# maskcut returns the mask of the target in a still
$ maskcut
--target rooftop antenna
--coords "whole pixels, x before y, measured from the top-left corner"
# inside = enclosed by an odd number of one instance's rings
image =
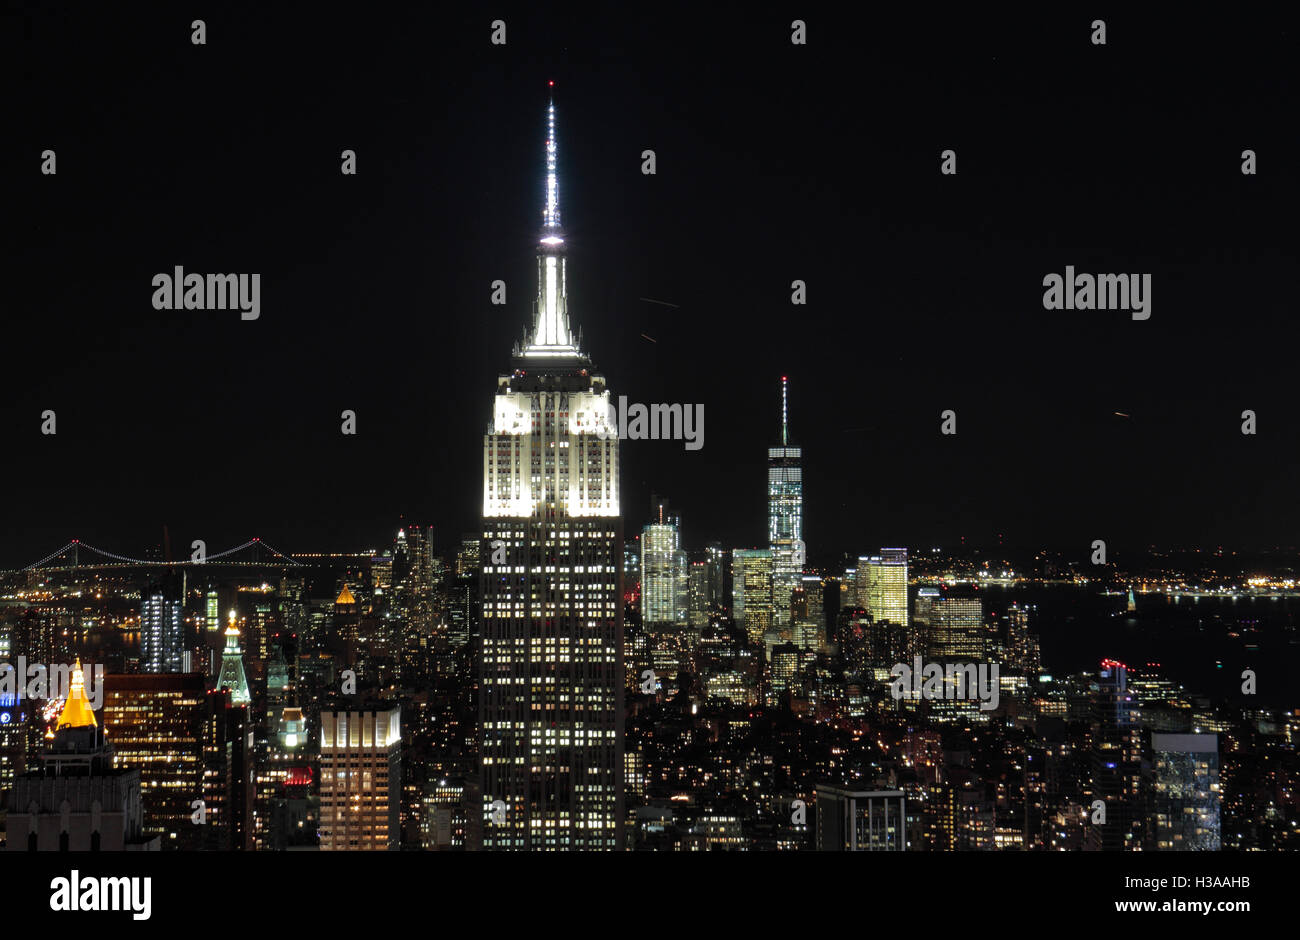
[[[787,377],[782,375],[782,446],[788,446],[788,406],[787,383]]]

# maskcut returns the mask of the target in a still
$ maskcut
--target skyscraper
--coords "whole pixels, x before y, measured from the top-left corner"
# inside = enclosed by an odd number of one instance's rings
[[[159,833],[163,850],[199,848],[203,835],[201,827],[192,823],[193,801],[202,795],[203,767],[203,732],[207,695],[202,674],[197,673],[105,676],[103,729],[116,750],[115,766],[139,769],[145,831]]]
[[[857,572],[859,605],[865,608],[876,622],[886,620],[905,628],[908,624],[908,565],[906,548],[883,548],[877,556],[859,558]]]
[[[983,604],[978,597],[942,596],[932,600],[929,608],[930,624],[930,656],[938,662],[978,662],[984,660],[985,648],[983,629]]]
[[[448,610],[449,640],[454,647],[465,647],[477,631],[477,625],[480,618],[481,546],[478,533],[463,537],[455,561],[455,574],[449,585]]]
[[[1152,842],[1156,850],[1220,851],[1220,818],[1219,746],[1217,734],[1175,734],[1151,733],[1152,769]]]
[[[1029,629],[1029,608],[1014,604],[1007,610],[1008,628],[1006,664],[1014,673],[1036,680],[1041,672],[1041,656],[1037,637]]]
[[[1142,848],[1142,831],[1148,822],[1139,805],[1142,755],[1141,708],[1136,696],[1128,687],[1128,667],[1118,661],[1107,659],[1102,661],[1096,690],[1092,695],[1090,720],[1092,747],[1088,757],[1091,797],[1105,804],[1105,820],[1089,825],[1085,832],[1085,848],[1091,850],[1118,851],[1136,851]],[[1180,750],[1176,742],[1172,750]]]
[[[396,705],[376,705],[358,710],[323,710],[321,716],[320,845],[321,851],[396,851],[399,838],[399,800],[401,789],[401,752],[400,707]]]
[[[706,553],[709,570],[709,597],[712,613],[723,613],[726,607],[725,587],[727,571],[726,562],[726,554],[720,542],[711,542],[706,545]]]
[[[427,681],[431,674],[430,652],[442,622],[444,604],[443,587],[433,553],[431,528],[414,525],[400,531],[395,556],[399,554],[405,559],[401,567],[402,580],[397,588],[399,607],[404,613],[400,642],[402,667],[407,681]],[[399,566],[395,557],[394,578],[399,574]]]
[[[688,566],[688,622],[694,634],[708,624],[712,603],[710,565],[708,561],[693,561]]]
[[[979,596],[961,596],[956,592],[945,592],[940,597],[927,597],[930,622],[928,634],[929,659],[944,664],[977,664],[986,661],[987,652],[983,621],[983,603]],[[967,695],[957,695],[956,678],[946,677],[943,697],[924,701],[924,709],[935,722],[988,721],[988,712],[980,709],[978,700]],[[896,650],[913,646],[917,638],[914,632],[901,630],[892,636],[888,630],[882,635],[873,632],[877,647]]]
[[[234,611],[232,611],[229,625],[225,632],[226,644],[223,654],[221,668],[215,685],[216,689],[226,688],[230,690],[232,703],[236,705],[251,705],[251,695],[243,664],[239,629],[235,626]]]
[[[743,627],[752,645],[759,646],[765,644],[765,635],[773,623],[773,555],[770,549],[736,549],[732,551],[733,569],[733,609],[736,625]]]
[[[208,693],[205,708],[202,745],[203,755],[203,787],[201,795],[205,816],[202,826],[205,848],[224,851],[253,849],[255,844],[254,821],[254,730],[250,706],[233,704],[231,690],[218,688]]]
[[[609,392],[571,329],[568,316],[565,240],[560,224],[554,102],[547,113],[546,175],[542,231],[537,250],[538,286],[532,331],[514,351],[512,372],[499,377],[492,422],[484,441],[483,555],[484,559],[480,700],[483,846],[500,849],[617,849],[623,845],[623,610],[620,585],[623,543],[620,509],[617,429],[611,426]]]
[[[184,637],[182,627],[182,600],[172,597],[160,586],[148,592],[142,603],[140,624],[141,671],[155,673],[172,673],[182,671],[182,654],[184,650]]]
[[[801,448],[788,445],[787,377],[782,376],[782,391],[781,446],[768,449],[769,542],[772,555],[772,603],[776,624],[783,625],[789,621],[790,594],[801,578],[805,561],[802,524],[803,508]]]
[[[671,512],[664,501],[658,499],[652,507],[655,512],[654,521],[643,527],[641,541],[641,582],[642,625],[648,630],[654,631],[681,624],[682,612],[678,608],[679,581],[680,519]]]
[[[816,847],[818,851],[905,851],[907,842],[906,799],[903,790],[851,790],[819,783],[816,788]]]
[[[219,596],[216,588],[208,589],[205,598],[205,607],[206,615],[205,619],[206,629],[209,633],[215,634],[220,628],[220,612]]]

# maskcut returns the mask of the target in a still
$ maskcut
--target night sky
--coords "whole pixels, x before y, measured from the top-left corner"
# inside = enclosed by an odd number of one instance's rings
[[[805,534],[812,562],[891,544],[1046,544],[1087,553],[1091,541],[1257,547],[1297,541],[1296,457],[1296,29],[1270,12],[1170,12],[1139,19],[1122,6],[947,14],[922,6],[907,20],[837,5],[707,12],[698,5],[587,15],[556,6],[479,8],[201,4],[96,8],[24,3],[7,18],[18,41],[4,149],[5,309],[0,393],[1,568],[33,562],[74,536],[128,555],[201,537],[214,552],[256,535],[289,552],[383,547],[401,519],[435,525],[443,545],[478,526],[483,436],[498,375],[531,316],[542,193],[542,142],[548,79],[555,81],[563,219],[569,243],[569,315],[614,393],[635,401],[705,403],[705,448],[638,440],[622,444],[624,520],[630,537],[660,492],[682,511],[686,545],[765,543],[765,448],[779,441],[780,375],[791,376],[791,441],[805,447]],[[1152,319],[1138,323],[1123,311],[1044,311],[1042,277],[1069,266],[1092,273],[1151,273]],[[261,319],[243,323],[237,311],[154,311],[151,278],[178,265],[193,273],[261,273]],[[790,45],[793,18],[808,21],[808,46]],[[493,18],[507,20],[507,46],[488,43]],[[957,176],[940,175],[940,151],[957,150]],[[39,174],[43,149],[57,150],[57,177]],[[957,436],[939,434],[941,410],[957,411]],[[807,281],[808,305],[790,305],[790,282]],[[1090,22],[1105,17],[1108,45],[1092,46]],[[357,151],[357,176],[339,173],[342,149]],[[359,434],[340,434],[342,409],[357,411]],[[207,46],[190,44],[193,18],[207,20]],[[1258,176],[1239,172],[1245,148],[1258,152]],[[508,305],[489,303],[495,278],[508,282]],[[1240,413],[1257,411],[1259,434],[1242,435]],[[658,175],[639,172],[644,148],[656,150]],[[57,436],[39,432],[45,408],[57,411]]]

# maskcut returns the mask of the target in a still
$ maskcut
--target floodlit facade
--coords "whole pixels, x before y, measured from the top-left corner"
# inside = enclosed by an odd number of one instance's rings
[[[554,103],[548,110],[545,202],[538,251],[538,286],[532,330],[514,350],[512,372],[499,377],[492,421],[484,441],[482,643],[480,665],[480,741],[483,848],[526,850],[617,849],[623,846],[623,615],[621,571],[624,546],[619,494],[618,438],[604,378],[597,374],[568,323],[565,242],[560,223]]]
[[[399,706],[356,710],[321,711],[320,846],[322,851],[388,851],[397,849],[400,834],[399,817],[401,785],[400,764],[401,733]]]

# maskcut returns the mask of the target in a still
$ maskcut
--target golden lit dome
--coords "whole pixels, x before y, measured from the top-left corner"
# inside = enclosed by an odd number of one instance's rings
[[[352,604],[356,604],[356,600],[354,596],[350,591],[349,586],[345,584],[336,601],[336,605]]]
[[[93,726],[97,724],[91,706],[85,695],[83,670],[79,658],[75,664],[71,681],[71,688],[68,698],[56,723],[56,728]]]

